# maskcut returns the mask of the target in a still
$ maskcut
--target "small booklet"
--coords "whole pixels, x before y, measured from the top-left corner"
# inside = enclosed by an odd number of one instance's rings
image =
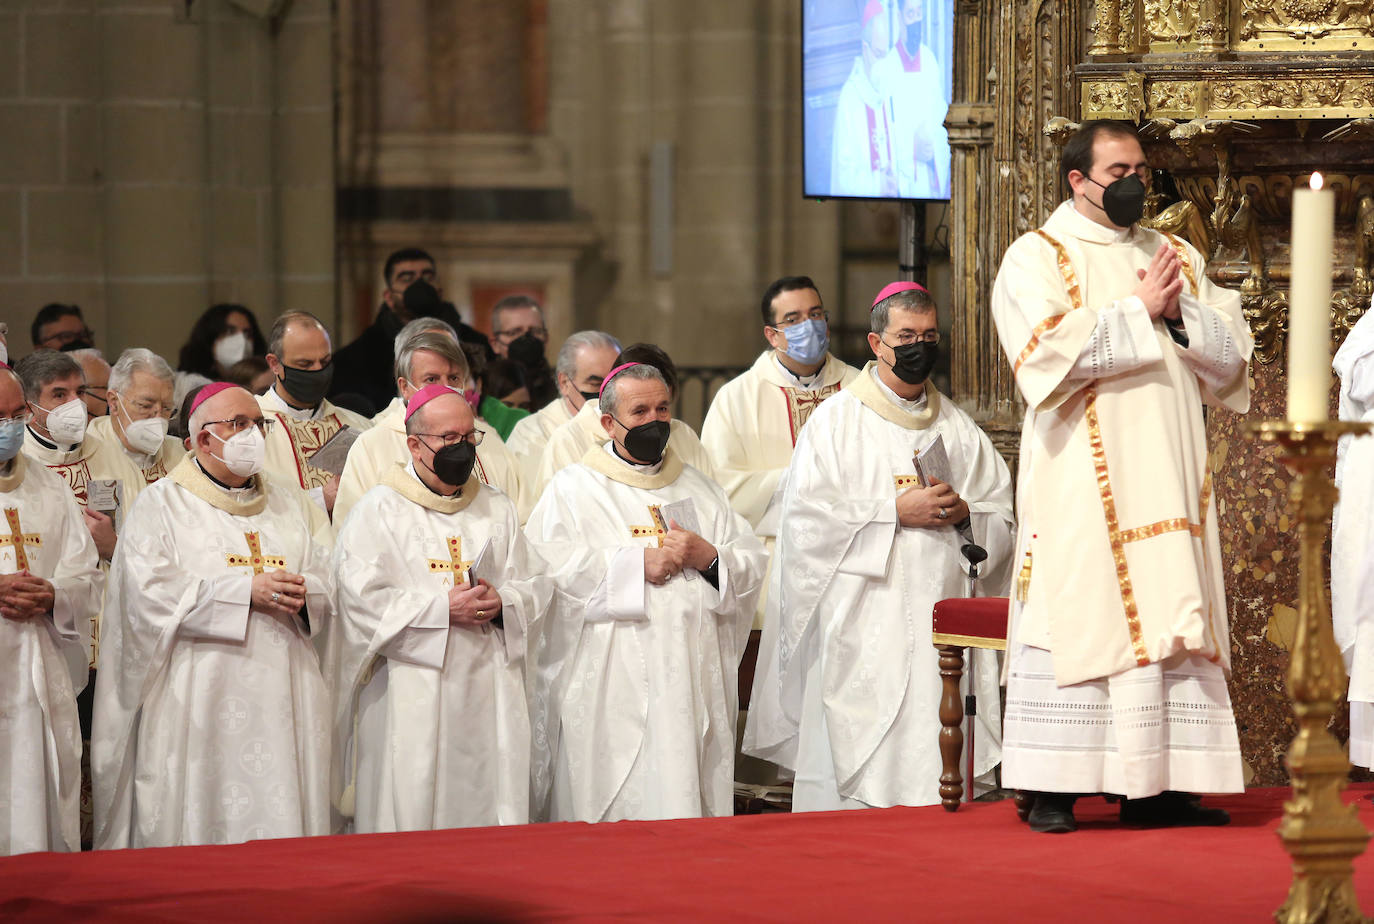
[[[109,515],[113,519],[119,511],[122,492],[120,482],[115,479],[92,479],[86,484],[87,494],[87,507],[92,510]]]
[[[923,486],[928,487],[936,480],[946,484],[952,484],[952,475],[942,436],[938,433],[933,440],[915,454],[914,461],[917,474]]]
[[[309,463],[311,467],[329,472],[336,476],[341,476],[349,451],[356,440],[362,433],[359,429],[345,426],[341,429],[310,456]]]
[[[484,541],[469,565],[468,572],[468,582],[470,587],[476,587],[481,580],[486,580],[489,585],[495,587],[494,578],[494,564],[492,560],[490,539]]]
[[[693,499],[689,497],[661,506],[660,512],[664,526],[669,528],[674,521],[682,529],[701,535],[701,528],[695,507]],[[687,580],[694,580],[697,576],[697,572],[691,568],[685,568],[682,573]]]

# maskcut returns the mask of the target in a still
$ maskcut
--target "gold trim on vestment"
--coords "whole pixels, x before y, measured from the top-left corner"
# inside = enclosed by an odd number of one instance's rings
[[[1037,348],[1041,335],[1055,328],[1067,314],[1060,314],[1046,318],[1036,325],[1029,340],[1013,364],[1013,374],[1017,372],[1021,366]]]
[[[385,470],[380,483],[396,492],[406,499],[422,507],[444,514],[451,514],[463,510],[475,499],[481,484],[474,471],[458,495],[446,497],[435,493],[431,490],[416,477],[412,477],[404,463],[396,462]]]
[[[1179,257],[1183,274],[1188,281],[1195,297],[1199,294],[1198,281],[1186,248],[1182,241],[1171,234],[1165,233],[1163,235],[1171,245]]]
[[[196,463],[194,451],[185,455],[168,476],[175,483],[193,495],[216,508],[235,516],[252,516],[262,513],[267,504],[266,483],[261,474],[253,475],[249,482],[256,491],[248,500],[240,500],[211,480]]]
[[[1036,233],[1054,249],[1058,266],[1073,310],[1082,307],[1081,291],[1067,252],[1062,244],[1042,229],[1036,229]],[[1013,363],[1014,375],[1037,347],[1041,336],[1058,325],[1067,313],[1046,317],[1035,326],[1027,343]]]
[[[657,490],[675,482],[683,471],[683,463],[671,446],[666,448],[659,471],[653,474],[640,471],[605,450],[603,445],[599,444],[588,449],[580,463],[614,481],[633,487],[648,490]]]

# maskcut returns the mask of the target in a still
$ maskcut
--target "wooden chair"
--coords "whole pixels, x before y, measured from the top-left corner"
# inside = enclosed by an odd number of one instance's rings
[[[942,690],[939,713],[942,728],[939,734],[939,745],[942,761],[940,783],[941,805],[952,813],[958,809],[964,788],[959,765],[964,743],[962,725],[965,715],[960,689],[964,666],[964,649],[973,648],[1006,651],[1009,599],[1004,597],[952,598],[937,602],[933,608],[932,640],[938,651]],[[1023,821],[1030,810],[1028,801],[1018,792],[1015,801]]]

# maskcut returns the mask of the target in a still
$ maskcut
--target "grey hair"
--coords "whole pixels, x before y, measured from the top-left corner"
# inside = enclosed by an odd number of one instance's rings
[[[23,384],[26,401],[37,402],[43,388],[54,381],[75,375],[79,376],[84,384],[85,374],[78,360],[70,353],[65,353],[50,349],[41,349],[28,355],[15,364],[14,369]]]
[[[280,359],[282,355],[284,337],[288,327],[293,323],[298,323],[312,324],[325,334],[330,339],[328,330],[318,318],[309,312],[301,311],[288,311],[276,319],[271,330],[268,341],[268,353],[276,356]]]
[[[501,326],[503,313],[510,311],[532,308],[538,311],[542,322],[543,318],[542,308],[538,301],[527,295],[517,295],[504,296],[493,307],[491,313],[491,320],[494,334],[502,332],[505,328]]]
[[[394,371],[395,378],[405,378],[410,382],[414,355],[421,350],[437,354],[462,370],[462,374],[466,379],[470,374],[470,365],[465,354],[455,339],[451,338],[445,334],[432,331],[423,331],[412,336],[403,345],[395,360]]]
[[[86,359],[95,359],[104,362],[105,358],[100,350],[96,348],[83,348],[75,350],[68,351],[79,362]]]
[[[457,342],[458,338],[457,332],[451,325],[437,318],[426,317],[415,319],[404,325],[394,339],[393,350],[393,360],[398,359],[406,342],[417,334],[428,331],[445,332]]]
[[[937,307],[932,297],[925,290],[911,289],[895,293],[874,306],[870,315],[870,331],[881,335],[888,328],[890,312],[895,309],[919,313],[937,313]]]
[[[618,409],[618,387],[625,380],[658,381],[668,388],[666,380],[658,369],[648,364],[637,364],[616,374],[605,382],[599,400],[599,408],[602,413],[608,413],[616,418]]]
[[[577,359],[582,350],[589,348],[603,347],[612,349],[618,355],[623,348],[616,338],[608,333],[597,330],[586,330],[574,333],[568,337],[560,348],[556,361],[556,373],[573,379],[575,375]]]
[[[169,364],[161,357],[146,348],[135,347],[127,349],[121,354],[112,368],[109,381],[109,389],[122,394],[131,385],[133,373],[141,371],[148,373],[165,383],[173,383],[174,374]]]

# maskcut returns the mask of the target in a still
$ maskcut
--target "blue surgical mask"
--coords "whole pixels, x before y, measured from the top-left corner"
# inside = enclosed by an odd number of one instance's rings
[[[15,419],[0,421],[0,462],[8,462],[17,456],[21,449],[25,438],[25,424],[23,420]]]
[[[827,353],[829,341],[828,321],[819,319],[807,319],[782,330],[788,344],[787,355],[798,362],[807,365],[819,362]]]

